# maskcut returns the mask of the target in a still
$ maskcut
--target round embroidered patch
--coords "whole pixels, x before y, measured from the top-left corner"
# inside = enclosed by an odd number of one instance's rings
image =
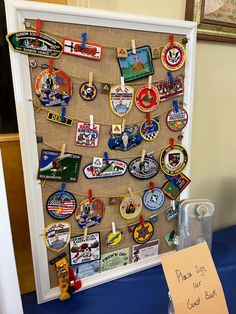
[[[161,55],[161,60],[164,67],[168,70],[172,71],[176,71],[178,70],[184,65],[186,57],[186,54],[184,46],[177,42],[174,42],[173,46],[171,49],[171,45],[169,42],[163,49]]]

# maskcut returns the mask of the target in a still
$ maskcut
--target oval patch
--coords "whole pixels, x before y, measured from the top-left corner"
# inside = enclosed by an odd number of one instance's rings
[[[68,75],[63,71],[54,69],[51,74],[49,68],[40,73],[37,77],[35,81],[35,90],[38,97],[40,101],[43,106],[59,106],[63,105],[63,106],[67,105],[72,95],[72,83]]]
[[[156,210],[160,209],[163,206],[165,202],[165,195],[164,193],[160,188],[154,187],[153,191],[150,189],[146,190],[143,195],[143,203],[146,208],[153,211]]]
[[[128,220],[136,217],[139,215],[142,209],[142,201],[139,195],[135,194],[133,194],[132,199],[130,195],[126,195],[120,204],[120,213],[123,218]]]
[[[82,228],[87,228],[92,227],[98,224],[100,224],[104,214],[105,208],[104,204],[101,200],[97,199],[92,199],[92,200],[91,204],[88,199],[81,201],[75,212],[75,217],[79,226]]]
[[[172,150],[170,146],[168,146],[164,149],[162,151],[160,155],[160,166],[163,172],[168,175],[173,176],[174,176],[182,172],[187,165],[188,161],[188,155],[186,150],[183,146],[179,144],[175,144]]]
[[[53,251],[58,252],[62,250],[69,244],[71,233],[71,226],[69,222],[62,222],[62,221],[58,223],[52,223],[46,226],[44,230],[44,237],[47,248]]]
[[[66,191],[62,192],[61,191],[57,191],[49,196],[49,197],[46,204],[46,208],[50,216],[54,218],[59,220],[63,220],[66,219],[72,215],[75,210],[77,206],[77,203],[75,197],[71,193]]]
[[[154,227],[152,223],[148,221],[144,221],[142,226],[142,223],[137,224],[134,229],[133,232],[133,237],[135,242],[139,244],[143,244],[150,240],[152,238],[154,231]]]
[[[131,175],[139,179],[149,179],[155,176],[156,176],[159,171],[160,168],[158,163],[154,158],[145,156],[143,162],[141,162],[141,157],[136,158],[130,162],[128,168]]]
[[[127,164],[121,160],[109,159],[108,163],[107,165],[105,160],[103,160],[103,162],[102,167],[94,167],[91,163],[84,167],[83,171],[86,178],[91,179],[104,178],[111,177],[122,176],[126,173],[127,169]]]

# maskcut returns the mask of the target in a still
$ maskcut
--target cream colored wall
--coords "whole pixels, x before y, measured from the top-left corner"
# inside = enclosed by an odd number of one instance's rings
[[[191,169],[191,177],[192,181],[190,189],[190,194],[191,198],[208,198],[212,200],[215,206],[215,228],[218,229],[236,223],[236,190],[235,155],[236,149],[235,130],[236,102],[235,103],[236,80],[235,76],[236,70],[236,64],[235,60],[236,52],[236,46],[229,44],[198,42],[197,49],[196,73],[193,124],[192,152]],[[88,0],[89,7],[93,8],[106,9],[131,13],[151,15],[168,18],[184,19],[185,9],[185,0],[148,0],[144,1],[136,0]],[[81,6],[81,1],[77,1]]]

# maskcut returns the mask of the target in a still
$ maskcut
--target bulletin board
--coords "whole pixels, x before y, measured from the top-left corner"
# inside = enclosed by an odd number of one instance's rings
[[[6,6],[9,32],[27,28],[35,29],[37,17],[43,21],[42,31],[60,41],[64,38],[80,39],[82,33],[87,32],[88,41],[103,47],[101,62],[64,54],[53,62],[53,67],[64,71],[71,79],[73,86],[73,93],[66,110],[66,116],[73,118],[73,125],[69,127],[46,120],[49,111],[59,115],[61,111],[60,107],[49,108],[41,106],[35,94],[35,79],[42,70],[40,67],[33,68],[29,66],[29,62],[34,60],[39,64],[48,64],[48,58],[21,55],[11,52],[11,58],[23,162],[32,248],[38,300],[39,303],[54,299],[59,295],[58,282],[55,266],[48,265],[48,261],[56,257],[59,253],[47,250],[44,243],[43,232],[45,226],[56,221],[46,212],[46,202],[50,195],[61,189],[61,182],[37,179],[38,166],[42,149],[60,151],[63,144],[66,144],[66,152],[82,155],[78,181],[67,183],[65,190],[71,192],[76,198],[77,204],[88,197],[88,189],[92,190],[93,197],[101,200],[105,205],[105,213],[101,223],[88,229],[88,233],[100,232],[101,260],[116,251],[128,249],[128,259],[124,265],[113,269],[101,269],[101,264],[93,275],[82,279],[84,289],[160,264],[159,255],[173,250],[175,246],[168,246],[164,236],[177,228],[177,220],[167,221],[166,211],[170,206],[170,199],[166,198],[163,207],[156,211],[150,211],[143,206],[141,213],[145,220],[153,221],[154,233],[150,241],[158,242],[158,255],[134,263],[132,252],[133,246],[137,245],[133,239],[132,227],[139,222],[139,217],[128,220],[121,217],[118,205],[109,205],[109,197],[121,197],[128,194],[128,188],[142,197],[145,190],[149,188],[150,180],[160,189],[167,180],[161,169],[154,178],[147,180],[140,180],[131,176],[128,171],[125,175],[112,178],[88,180],[83,173],[83,168],[93,161],[93,157],[103,157],[107,151],[109,159],[118,159],[128,163],[141,155],[141,151],[145,150],[147,155],[153,156],[159,163],[160,152],[169,144],[169,138],[174,138],[175,144],[181,144],[186,148],[190,158],[193,85],[196,31],[196,23],[179,21],[161,20],[152,18],[85,9],[34,3],[21,1],[17,4],[7,1]],[[184,44],[186,51],[186,63],[180,70],[173,72],[174,77],[184,75],[184,95],[177,98],[188,113],[188,124],[183,131],[173,132],[166,126],[166,114],[173,106],[173,99],[160,103],[155,111],[151,112],[151,118],[158,117],[160,125],[160,132],[156,140],[148,142],[143,140],[141,144],[126,152],[108,149],[108,142],[112,124],[121,124],[123,120],[112,113],[109,103],[109,94],[101,93],[102,84],[120,85],[120,70],[118,65],[116,47],[131,48],[131,40],[135,39],[136,48],[146,45],[153,47],[164,47],[169,40],[170,34],[174,34],[175,41],[180,42],[187,38]],[[89,147],[75,146],[76,122],[81,121],[89,122],[89,115],[94,116],[94,123],[101,125],[98,147]],[[96,97],[91,103],[81,99],[78,91],[81,84],[88,80],[89,72],[94,72],[93,82],[99,91]],[[115,222],[116,227],[124,232],[124,240],[116,247],[112,248],[106,245],[107,234],[112,230],[111,222]],[[131,111],[124,117],[126,125],[139,125],[147,118],[133,103]],[[160,59],[153,59],[154,73],[152,77],[153,83],[167,78],[167,70],[163,67]],[[83,235],[84,230],[79,227],[74,215],[65,220],[71,223],[71,237]],[[133,87],[136,92],[139,87],[148,83],[146,77],[125,84]],[[12,26],[8,23],[13,13],[19,15]],[[190,161],[184,173],[190,177]],[[188,188],[181,194],[181,198],[187,198]],[[66,246],[67,259],[70,260],[69,248]]]

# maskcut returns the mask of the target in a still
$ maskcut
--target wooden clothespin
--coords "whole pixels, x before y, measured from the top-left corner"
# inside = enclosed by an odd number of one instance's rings
[[[87,239],[88,228],[86,226],[84,229],[83,240],[86,241]]]
[[[175,211],[176,209],[175,202],[176,201],[172,200],[170,201],[172,210]]]
[[[125,89],[125,85],[124,76],[121,76],[121,90],[124,91]]]
[[[112,230],[113,234],[116,234],[116,229],[115,222],[112,222]]]
[[[94,116],[92,115],[90,115],[90,129],[93,129],[94,127]]]
[[[152,75],[149,75],[148,78],[148,89],[150,90],[152,87]]]
[[[132,39],[131,41],[132,53],[135,54],[136,54],[136,50],[135,39]]]
[[[65,143],[62,145],[60,157],[63,158],[65,154],[66,144]]]
[[[89,84],[88,82],[89,87],[91,87],[93,83],[93,80],[94,72],[89,72]]]
[[[145,162],[144,161],[145,156],[146,152],[146,150],[142,150],[141,155],[141,163]]]
[[[128,188],[128,190],[131,200],[132,200],[134,195],[132,189],[130,188]]]
[[[124,118],[122,121],[122,124],[121,129],[122,133],[123,133],[125,129],[125,125],[126,121]]]

